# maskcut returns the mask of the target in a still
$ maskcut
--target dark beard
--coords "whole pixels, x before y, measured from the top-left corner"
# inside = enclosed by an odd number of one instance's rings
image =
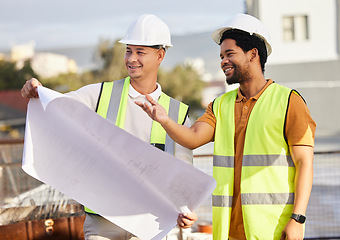
[[[238,79],[234,77],[228,78],[227,76],[226,81],[228,85],[231,85],[237,83],[239,83]]]
[[[244,69],[241,69],[239,66],[233,65],[234,70],[234,74],[229,78],[227,76],[226,80],[227,84],[231,85],[236,83],[240,83],[246,81],[248,78],[249,80],[249,72]]]
[[[241,71],[240,68],[237,66],[233,65],[234,71],[233,75],[230,78],[226,77],[226,80],[227,84],[231,85],[236,83],[240,83],[241,73],[240,75]]]

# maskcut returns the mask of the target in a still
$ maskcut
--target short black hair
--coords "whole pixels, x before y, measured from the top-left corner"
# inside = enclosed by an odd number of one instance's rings
[[[253,34],[254,35],[252,35],[247,32],[237,29],[231,29],[224,32],[221,37],[219,45],[226,39],[231,39],[235,40],[237,46],[241,48],[244,52],[247,52],[255,47],[258,51],[258,55],[259,53],[261,67],[263,73],[265,70],[265,64],[267,61],[268,54],[267,53],[267,49],[264,40],[260,38]]]

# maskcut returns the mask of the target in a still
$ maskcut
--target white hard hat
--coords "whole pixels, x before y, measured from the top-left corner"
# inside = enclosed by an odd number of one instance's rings
[[[119,42],[129,45],[150,46],[160,45],[165,48],[172,47],[171,40],[170,31],[167,25],[160,19],[154,15],[148,14],[144,14],[135,21],[130,25],[126,34],[125,38],[121,39]]]
[[[213,32],[212,35],[213,40],[218,44],[220,44],[220,41],[222,36],[225,31],[232,29],[238,29],[247,32],[251,35],[255,35],[263,40],[264,40],[267,50],[268,57],[271,54],[272,50],[270,42],[270,35],[269,33],[261,21],[254,17],[250,15],[246,14],[238,14],[228,22],[225,27],[220,28]]]

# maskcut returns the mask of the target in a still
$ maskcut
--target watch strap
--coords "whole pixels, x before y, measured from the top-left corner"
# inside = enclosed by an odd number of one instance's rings
[[[291,218],[300,223],[304,223],[306,219],[306,216],[305,216],[301,214],[296,214],[292,213]]]

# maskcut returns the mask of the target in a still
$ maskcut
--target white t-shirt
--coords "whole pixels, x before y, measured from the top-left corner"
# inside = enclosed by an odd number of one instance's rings
[[[138,106],[133,102],[138,101],[143,103],[147,101],[145,95],[141,94],[137,91],[130,85],[126,113],[124,129],[125,130],[133,135],[146,142],[150,142],[150,137],[152,125],[152,119]],[[85,86],[75,91],[70,92],[65,94],[80,101],[91,109],[95,111],[96,109],[101,87],[101,83],[96,83]],[[184,161],[187,163],[192,164],[192,151],[176,143],[175,146],[175,157]],[[157,89],[149,95],[157,102],[162,92],[161,87],[157,82]],[[184,125],[190,127],[190,121],[188,117],[185,121]]]

